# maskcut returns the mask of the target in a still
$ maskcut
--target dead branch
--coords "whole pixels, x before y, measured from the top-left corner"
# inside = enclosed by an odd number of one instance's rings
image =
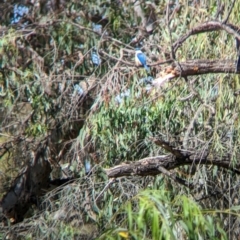
[[[157,145],[164,149],[168,152],[174,155],[179,158],[184,158],[185,154],[184,156],[183,153],[179,150],[173,148],[170,144],[171,143],[169,143],[158,138],[156,138],[150,137],[150,141],[151,140]]]
[[[176,182],[187,187],[188,187],[192,188],[193,186],[194,185],[190,183],[184,179],[183,179],[179,177],[173,172],[171,172],[160,166],[159,165],[158,170],[162,172],[161,173],[172,179]]]
[[[181,46],[183,42],[187,40],[190,36],[202,33],[216,31],[223,30],[232,35],[240,41],[240,34],[238,33],[239,27],[235,26],[231,24],[227,24],[217,21],[208,21],[210,22],[206,22],[192,29],[185,35],[184,35],[177,40],[173,45],[174,52],[176,53],[177,49]]]
[[[226,17],[223,21],[223,23],[225,23],[226,24],[229,18],[235,4],[236,0],[233,0],[231,4],[230,9]]]
[[[188,61],[181,63],[176,63],[176,61],[173,65],[175,74],[178,76],[200,75],[202,74],[213,73],[236,73],[236,62],[231,60],[188,60]]]
[[[240,175],[239,166],[240,168],[240,162],[233,167],[232,166],[230,160],[230,156],[215,158],[210,157],[206,156],[196,155],[188,156],[183,151],[181,159],[173,155],[167,155],[152,157],[145,158],[138,161],[127,164],[124,163],[109,169],[105,169],[106,175],[107,173],[108,178],[116,178],[124,176],[135,176],[135,175],[139,176],[156,175],[162,173],[161,169],[171,170],[176,168],[180,166],[187,165],[197,164],[202,165],[212,165],[227,169],[232,171]],[[184,155],[186,157],[182,157]]]
[[[169,67],[168,65],[164,71],[160,73],[158,78],[157,78],[153,81],[153,85],[157,86],[161,86],[162,85],[169,80],[178,77],[185,77],[189,76],[206,74],[215,73],[229,73],[233,74],[240,73],[240,67],[237,66],[237,60],[236,62],[232,60],[189,60],[185,62],[175,62]]]

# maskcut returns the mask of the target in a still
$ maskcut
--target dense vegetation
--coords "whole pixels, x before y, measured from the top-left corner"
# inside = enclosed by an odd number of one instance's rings
[[[0,187],[2,215],[0,238],[19,239],[218,239],[239,239],[239,159],[240,124],[239,71],[235,69],[238,56],[234,40],[240,37],[238,30],[240,19],[240,2],[224,0],[192,1],[185,0],[181,1],[84,0],[78,1],[12,1],[0,2],[0,108]],[[148,172],[142,177],[135,168],[131,175],[123,173],[122,177],[108,178],[107,171],[117,166],[128,166],[141,160],[173,156],[180,157],[181,162],[174,167],[158,168],[159,174]],[[140,48],[147,56],[151,72],[135,67],[134,56],[136,46]],[[217,70],[211,66],[205,68],[205,74],[200,74],[200,63],[209,63],[216,59],[216,66],[225,66]],[[176,69],[181,68],[181,63],[197,61],[195,66],[177,75]],[[8,198],[14,195],[18,203],[6,207]],[[210,22],[203,31],[189,31]]]

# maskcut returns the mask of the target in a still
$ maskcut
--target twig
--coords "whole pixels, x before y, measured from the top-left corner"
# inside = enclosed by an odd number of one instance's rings
[[[110,185],[116,181],[116,180],[117,179],[113,178],[111,179],[110,179],[104,188],[99,194],[96,198],[95,201],[96,203],[97,201],[102,195],[110,186]]]
[[[170,25],[168,24],[170,24],[169,13],[169,9],[170,1],[168,1],[166,14],[167,22],[167,26],[170,38],[171,52],[171,58],[174,59],[175,59],[175,54],[172,42],[172,33],[170,29]]]
[[[179,158],[182,158],[186,156],[179,150],[173,148],[170,144],[170,143],[164,141],[157,138],[150,137],[150,141],[151,140],[157,145],[163,148],[168,152],[173,154],[174,155]]]
[[[233,8],[236,0],[233,0],[229,11],[226,17],[223,21],[224,24],[226,24],[229,18]]]
[[[220,14],[220,12],[221,14],[223,10],[223,6],[220,1],[221,0],[218,0],[217,3],[217,12],[215,16],[215,20],[217,20]]]
[[[183,179],[179,177],[177,177],[175,173],[172,173],[164,168],[160,166],[159,165],[158,169],[160,172],[172,179],[176,182],[187,187],[192,188],[193,186],[194,185],[190,183]]]

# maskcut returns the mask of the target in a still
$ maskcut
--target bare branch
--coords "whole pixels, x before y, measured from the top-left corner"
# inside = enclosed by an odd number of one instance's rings
[[[116,179],[112,178],[114,179],[110,179],[104,188],[99,194],[96,198],[95,201],[96,203],[101,196],[102,196],[105,191],[109,189],[110,185],[116,181]]]
[[[170,155],[163,155],[165,156],[160,156],[145,158],[133,163],[127,164],[121,164],[109,169],[105,169],[106,174],[110,178],[116,178],[124,176],[132,176],[136,175],[140,176],[155,175],[162,173],[161,168],[158,167],[166,168],[164,169],[170,170],[179,167],[179,166],[196,164],[205,165],[212,165],[224,168],[232,171],[235,173],[240,174],[239,167],[240,167],[240,163],[236,164],[234,168],[231,165],[230,156],[219,158],[213,159],[206,157],[199,156],[187,157],[184,159],[175,158],[174,156]]]
[[[190,187],[190,189],[193,185],[188,182],[185,180],[176,176],[176,174],[171,172],[160,166],[159,165],[158,170],[162,173],[172,179],[176,182],[181,184],[182,185],[187,186],[185,187]]]
[[[161,86],[167,81],[177,77],[185,77],[189,76],[206,74],[215,73],[229,73],[233,74],[240,73],[240,68],[236,69],[236,62],[231,60],[188,60],[188,61],[181,63],[176,62],[171,65],[173,66],[168,67],[162,72],[158,75],[160,76],[154,80],[153,83],[154,86]]]
[[[225,23],[226,24],[229,18],[235,4],[235,1],[237,0],[233,0],[230,8],[228,13],[226,17],[223,21],[223,23]]]
[[[206,32],[209,32],[223,30],[232,35],[240,41],[240,34],[236,31],[240,28],[231,24],[227,24],[217,21],[210,21],[202,24],[201,24],[195,28],[194,28],[191,30],[185,35],[184,35],[177,40],[173,45],[174,52],[176,53],[177,49],[181,46],[183,42],[187,40],[190,36]]]
[[[215,16],[216,21],[221,13],[222,14],[224,6],[225,5],[220,3],[222,2],[219,0],[217,2],[217,12]]]
[[[235,61],[227,60],[189,60],[183,63],[173,64],[175,70],[177,75],[180,76],[198,75],[210,73],[236,73],[236,67],[235,69],[236,64]],[[181,66],[179,68],[178,64],[179,65]]]
[[[171,58],[174,59],[175,59],[175,54],[172,42],[172,31],[170,29],[170,24],[169,13],[170,15],[169,11],[169,7],[170,3],[168,0],[166,15],[167,24],[167,28],[169,33],[171,46]]]
[[[157,138],[150,138],[150,140],[151,140],[157,145],[163,148],[168,152],[173,154],[174,155],[179,158],[183,158],[186,156],[180,151],[181,150],[175,149],[170,145],[170,143],[164,141]]]

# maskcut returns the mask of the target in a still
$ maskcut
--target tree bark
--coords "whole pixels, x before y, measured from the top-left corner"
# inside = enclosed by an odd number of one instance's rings
[[[236,62],[231,60],[188,60],[188,61],[181,63],[177,63],[176,61],[173,65],[173,72],[175,72],[176,76],[183,76],[198,75],[210,73],[236,73]]]
[[[116,178],[124,176],[132,176],[136,175],[139,176],[156,175],[162,173],[161,167],[167,170],[171,170],[180,166],[187,165],[212,165],[221,167],[232,171],[240,175],[239,169],[240,165],[239,163],[233,166],[230,160],[230,155],[222,158],[214,158],[206,156],[204,157],[199,154],[199,156],[195,155],[189,156],[187,155],[180,157],[175,156],[171,154],[172,155],[167,155],[152,157],[145,158],[135,162],[125,164],[121,164],[109,169],[105,169],[106,175],[107,173],[108,178]]]
[[[238,61],[228,60],[189,60],[185,62],[176,62],[176,61],[171,64],[171,66],[166,67],[163,71],[159,73],[157,78],[153,80],[153,85],[156,86],[162,86],[163,84],[169,80],[179,77],[185,77],[197,75],[208,74],[216,73],[220,73],[239,74],[240,72],[240,60],[240,56]]]

